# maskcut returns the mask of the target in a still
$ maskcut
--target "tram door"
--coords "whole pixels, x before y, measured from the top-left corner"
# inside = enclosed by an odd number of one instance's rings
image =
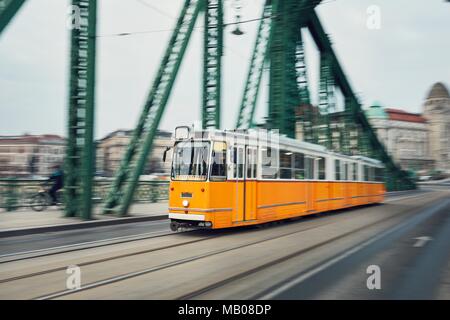
[[[245,166],[245,146],[236,145],[231,148],[230,152],[231,166],[231,170],[229,170],[229,179],[234,180],[233,193],[232,191],[233,201],[233,207],[232,222],[239,222],[244,220],[245,210],[245,184],[244,180]]]
[[[254,147],[236,145],[230,149],[231,169],[229,173],[229,179],[234,180],[233,195],[233,213],[232,222],[239,222],[256,219],[256,175],[257,149]]]
[[[307,181],[306,186],[306,210],[307,212],[311,212],[315,211],[314,200],[314,188],[315,184]],[[305,157],[305,178],[308,179],[315,179],[315,170],[316,168],[315,163],[315,159],[311,157]]]
[[[257,184],[256,180],[257,176],[257,148],[246,146],[246,160],[245,185],[244,189],[245,193],[245,220],[256,220]]]

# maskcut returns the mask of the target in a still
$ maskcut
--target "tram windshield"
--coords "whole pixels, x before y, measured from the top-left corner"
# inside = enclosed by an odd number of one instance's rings
[[[208,161],[210,149],[210,142],[204,141],[182,141],[175,144],[171,175],[173,180],[192,180],[203,181],[207,179],[208,167]]]

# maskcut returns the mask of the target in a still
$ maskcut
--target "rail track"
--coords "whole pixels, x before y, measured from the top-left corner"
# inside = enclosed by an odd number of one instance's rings
[[[79,292],[91,290],[100,287],[174,267],[215,256],[283,238],[321,227],[351,218],[343,216],[339,219],[333,219],[337,216],[325,220],[313,218],[301,219],[299,220],[312,220],[313,225],[308,225],[301,223],[293,223],[294,227],[300,226],[300,228],[272,236],[264,236],[263,238],[215,250],[210,250],[202,254],[194,255],[141,269],[90,282],[78,289],[54,291],[33,297],[38,300],[62,298]],[[394,219],[401,219],[410,213],[411,208],[405,208],[394,215],[377,220],[320,242],[308,247],[287,254],[268,262],[209,284],[199,289],[185,293],[176,297],[178,299],[193,299],[214,290],[255,273],[300,256],[338,240]],[[242,230],[228,230],[223,232],[209,233],[199,239],[179,242],[146,250],[141,250],[88,261],[78,264],[79,267],[98,264],[119,259],[142,255],[174,248],[180,248],[193,244],[203,242],[235,233],[247,233],[248,229]],[[54,255],[73,251],[90,249],[113,244],[117,244],[141,240],[150,240],[156,237],[174,236],[178,234],[168,233],[159,235],[143,235],[134,238],[126,236],[121,239],[115,239],[116,243],[95,243],[93,247],[73,248],[60,252],[47,253],[39,256]],[[7,278],[0,280],[0,285],[13,283],[18,280],[29,279],[65,270],[67,266],[63,266]],[[16,262],[25,259],[31,259],[37,257],[31,257],[9,261],[3,261],[2,264],[9,262]],[[255,228],[251,228],[256,232]]]

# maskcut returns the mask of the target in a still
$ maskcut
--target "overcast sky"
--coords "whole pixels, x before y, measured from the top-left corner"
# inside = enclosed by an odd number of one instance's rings
[[[379,100],[383,105],[421,113],[421,105],[431,85],[439,80],[450,86],[450,3],[439,0],[325,0],[318,8],[319,16],[327,33],[331,36],[335,51],[355,91],[365,106]],[[69,31],[66,27],[69,0],[28,0],[14,20],[0,36],[0,134],[45,133],[66,134],[65,128],[67,101]],[[134,127],[158,67],[176,18],[184,0],[99,0],[96,106],[96,138],[102,137],[115,129]],[[191,124],[200,120],[202,35],[200,18],[186,54],[160,127],[171,131],[176,125]],[[230,33],[233,27],[225,28],[225,52],[223,64],[222,128],[232,128],[236,117],[258,22],[242,24],[243,36],[235,36]],[[308,74],[314,98],[317,94],[317,52],[309,36],[305,34]],[[264,0],[243,0],[242,19],[249,20],[260,16]],[[367,27],[367,7],[377,4],[381,14],[381,28],[373,30]],[[260,93],[257,116],[263,116],[267,108],[267,75]],[[225,0],[225,22],[234,22],[233,0]],[[138,32],[129,36],[111,36],[123,32]]]

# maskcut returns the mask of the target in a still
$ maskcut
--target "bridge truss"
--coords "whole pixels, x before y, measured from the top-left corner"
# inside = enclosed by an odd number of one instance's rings
[[[256,126],[254,117],[261,80],[265,69],[269,69],[269,103],[268,112],[264,126],[269,129],[278,129],[281,133],[293,138],[300,134],[303,140],[324,145],[328,148],[346,154],[360,154],[381,160],[386,166],[386,182],[388,190],[412,189],[416,185],[401,168],[397,166],[386,150],[368,121],[354,92],[337,59],[328,36],[323,28],[315,10],[321,0],[265,0],[236,122],[236,128],[244,129]],[[170,95],[194,27],[200,14],[204,14],[204,37],[202,122],[203,128],[220,128],[222,59],[223,51],[223,0],[184,0],[183,6],[157,72],[128,147],[103,207],[103,212],[126,215],[132,202],[139,179],[152,148],[157,129]],[[96,23],[97,9],[96,0],[72,0],[72,5],[78,16],[78,23],[71,31],[71,55],[68,112],[68,141],[65,168],[66,215],[90,219],[92,210],[92,184],[94,169],[94,128]],[[311,105],[302,32],[309,32],[317,46],[320,56],[320,72],[318,106]],[[0,34],[26,1],[24,0],[0,0]],[[338,89],[342,93],[345,103],[344,111],[336,111],[335,96]]]

